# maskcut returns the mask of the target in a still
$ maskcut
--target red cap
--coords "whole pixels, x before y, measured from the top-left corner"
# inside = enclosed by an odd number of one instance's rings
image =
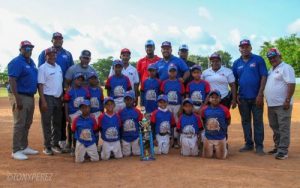
[[[56,49],[52,47],[48,48],[45,50],[45,55],[48,55],[52,53],[57,53]]]
[[[27,47],[32,47],[33,49],[34,45],[32,45],[32,43],[26,40],[25,41],[21,41],[20,46],[20,48]]]
[[[131,51],[129,49],[125,48],[124,47],[121,51],[121,54],[126,53],[127,53],[131,54]]]

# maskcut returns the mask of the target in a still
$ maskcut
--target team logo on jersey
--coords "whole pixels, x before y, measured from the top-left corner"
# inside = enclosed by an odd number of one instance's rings
[[[91,130],[89,129],[83,129],[80,134],[80,139],[84,140],[85,141],[92,141],[92,137]]]
[[[178,96],[176,91],[169,91],[167,96],[168,98],[168,102],[175,102],[175,104],[178,100]]]
[[[218,118],[209,118],[207,121],[206,126],[207,130],[212,131],[219,131],[220,129],[220,125],[218,120],[216,119]]]
[[[124,129],[122,129],[126,132],[132,131],[136,131],[135,123],[134,123],[133,119],[127,119],[124,123],[124,125],[123,123]]]
[[[202,103],[202,96],[201,91],[194,91],[193,93],[192,91],[191,97],[192,101],[198,103]]]
[[[90,99],[91,107],[94,108],[99,108],[100,104],[99,106],[99,101],[97,97],[93,97]]]
[[[25,65],[27,66],[25,67],[29,69],[31,67],[29,65]]]
[[[242,65],[238,67],[238,69],[242,69],[244,67]]]
[[[124,88],[122,86],[119,86],[115,87],[113,92],[115,97],[123,97],[125,92]]]
[[[66,59],[68,58],[68,55],[62,55],[63,58]]]
[[[148,90],[146,93],[146,100],[156,101],[156,97],[157,99],[156,94],[155,90]]]
[[[80,103],[84,101],[84,97],[79,97],[75,98],[75,99],[73,104],[75,108],[78,108],[80,104]]]
[[[169,121],[164,121],[160,123],[160,128],[159,126],[160,130],[159,129],[160,133],[164,133],[162,134],[166,133],[170,133],[170,125]]]
[[[106,138],[111,139],[117,139],[118,137],[118,132],[116,128],[117,127],[111,127],[107,129],[105,133]]]
[[[194,136],[196,131],[195,132],[195,127],[194,129],[193,125],[186,125],[183,129],[183,131],[182,132],[188,136]]]
[[[251,62],[250,67],[254,67],[252,68],[256,67],[256,63],[252,63]]]

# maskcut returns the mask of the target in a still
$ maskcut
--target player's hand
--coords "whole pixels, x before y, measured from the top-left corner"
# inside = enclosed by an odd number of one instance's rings
[[[177,79],[182,83],[184,83],[184,79],[181,77]]]
[[[70,116],[66,115],[66,122],[70,123],[71,120]]]
[[[231,103],[232,110],[233,109],[235,109],[237,105],[237,102],[234,98]]]
[[[42,112],[46,112],[48,109],[47,102],[42,100],[41,104],[40,109]]]
[[[286,110],[288,110],[290,107],[290,102],[289,101],[285,101],[283,105],[283,109]]]
[[[256,106],[258,107],[262,107],[263,105],[263,96],[262,95],[258,95],[256,98]]]
[[[158,146],[158,141],[156,140],[154,140],[154,146]]]
[[[18,96],[16,99],[16,101],[17,109],[20,110],[24,109],[23,108],[23,105],[21,100]]]

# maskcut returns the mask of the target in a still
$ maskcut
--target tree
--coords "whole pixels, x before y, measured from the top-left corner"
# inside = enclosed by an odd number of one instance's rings
[[[108,77],[110,71],[111,65],[112,67],[113,58],[114,57],[110,56],[105,59],[98,59],[94,64],[93,62],[92,67],[97,71],[99,78],[100,84],[104,84]]]

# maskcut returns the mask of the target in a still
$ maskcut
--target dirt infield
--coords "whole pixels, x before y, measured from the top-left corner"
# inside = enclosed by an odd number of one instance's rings
[[[83,184],[87,187],[286,187],[300,187],[300,122],[299,113],[300,111],[299,100],[294,106],[291,131],[291,144],[289,158],[283,161],[276,160],[271,156],[256,156],[254,152],[246,153],[239,153],[238,150],[243,144],[242,128],[241,128],[239,115],[237,110],[232,110],[232,124],[229,129],[229,135],[230,155],[228,159],[223,161],[219,160],[205,159],[198,157],[183,157],[179,155],[179,150],[172,149],[170,155],[164,156],[156,156],[157,160],[153,162],[141,162],[138,157],[131,157],[118,160],[102,161],[95,163],[87,162],[83,164],[75,164],[72,157],[67,154],[63,154],[51,156],[46,156],[41,153],[36,156],[30,156],[30,159],[26,161],[11,160],[12,131],[12,117],[8,99],[4,98],[0,98],[0,124],[1,128],[0,135],[1,140],[0,143],[0,187],[56,187],[60,186],[69,187],[78,187]],[[36,107],[33,126],[32,124],[29,138],[30,146],[42,152],[43,146],[43,139],[38,108]],[[265,149],[268,150],[272,149],[272,134],[265,116]]]

